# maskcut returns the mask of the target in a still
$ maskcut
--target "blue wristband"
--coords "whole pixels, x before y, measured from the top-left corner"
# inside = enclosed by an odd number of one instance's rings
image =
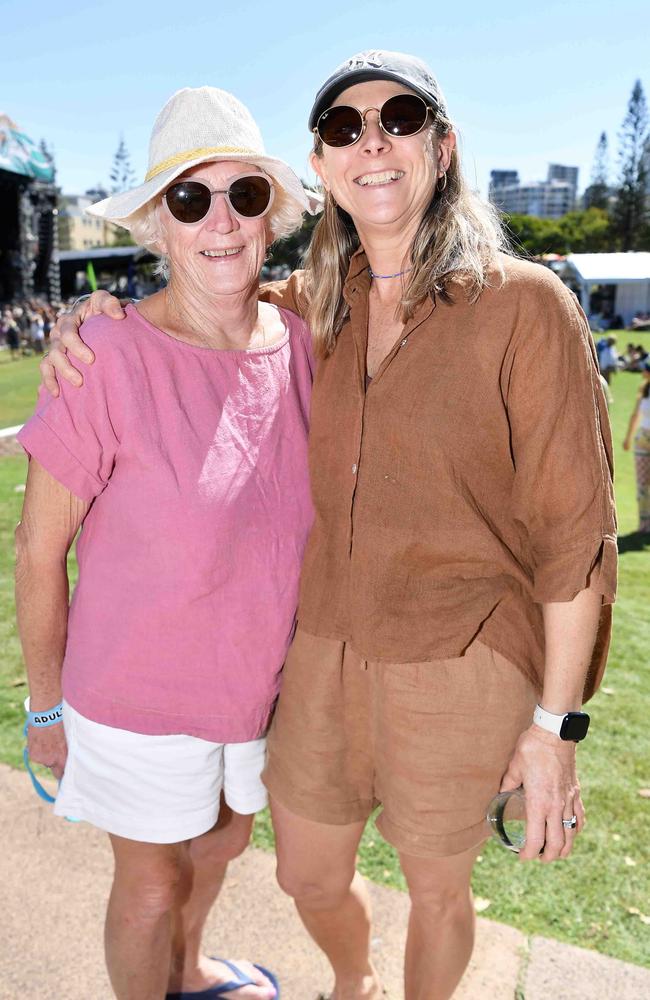
[[[30,726],[37,728],[44,728],[63,722],[63,702],[53,708],[44,712],[30,712],[30,701],[29,696],[25,701],[24,706],[27,716],[24,727],[24,734],[26,738]],[[36,776],[31,766],[27,746],[24,747],[23,754],[23,761],[34,788],[38,795],[45,801],[51,804],[55,802],[55,798],[43,786]]]
[[[24,725],[24,735],[27,740],[30,725],[40,728],[51,726],[63,721],[62,702],[47,712],[34,713],[30,712],[30,699],[26,698],[24,705],[28,717]],[[55,803],[56,799],[44,787],[34,772],[30,762],[28,749],[25,745],[23,752],[23,761],[35,791],[41,799],[50,804]],[[74,817],[66,816],[66,820],[75,823],[80,821]],[[29,720],[34,716],[34,721]]]
[[[25,709],[27,713],[26,727],[33,726],[37,728],[44,728],[63,722],[63,702],[46,711],[34,712],[30,711],[30,701],[28,697],[25,702]]]

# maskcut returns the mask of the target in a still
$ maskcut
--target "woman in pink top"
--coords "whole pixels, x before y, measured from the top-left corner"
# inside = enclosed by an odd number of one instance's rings
[[[106,955],[111,984],[119,1000],[190,997],[268,1000],[280,994],[275,979],[263,966],[209,959],[200,953],[201,928],[224,877],[227,861],[245,849],[255,813],[267,800],[260,778],[266,730],[278,689],[279,673],[292,635],[301,557],[312,517],[306,451],[312,368],[308,329],[296,315],[258,302],[258,278],[269,243],[296,228],[309,204],[300,182],[285,163],[265,155],[260,133],[247,110],[231,95],[211,87],[177,92],[158,116],[151,139],[149,171],[144,185],[95,205],[93,213],[117,222],[161,255],[170,280],[165,288],[128,310],[126,331],[104,316],[84,324],[97,361],[80,391],[65,387],[56,400],[44,395],[19,437],[31,458],[22,521],[17,533],[17,597],[19,626],[30,684],[29,755],[61,779],[55,812],[87,820],[110,833],[116,872],[107,912]],[[79,580],[69,611],[66,555],[79,528]]]

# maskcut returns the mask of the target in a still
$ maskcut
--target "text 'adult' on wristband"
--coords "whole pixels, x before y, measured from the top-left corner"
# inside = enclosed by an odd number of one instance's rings
[[[38,728],[44,728],[63,722],[63,701],[52,708],[45,711],[32,712],[30,709],[30,701],[29,697],[25,699],[24,706],[27,716],[26,725]]]

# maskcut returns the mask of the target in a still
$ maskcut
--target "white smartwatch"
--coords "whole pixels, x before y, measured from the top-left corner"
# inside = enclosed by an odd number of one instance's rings
[[[562,714],[555,714],[547,711],[537,704],[534,712],[533,721],[537,726],[554,734],[564,741],[570,741],[579,742],[586,737],[591,717],[585,712],[570,712]]]

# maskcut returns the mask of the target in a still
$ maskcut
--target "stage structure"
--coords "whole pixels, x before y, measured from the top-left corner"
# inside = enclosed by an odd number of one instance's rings
[[[54,165],[50,158],[4,114],[0,113],[0,302],[8,302],[37,295],[56,302],[60,300],[60,285],[58,251],[57,218],[58,213]]]

